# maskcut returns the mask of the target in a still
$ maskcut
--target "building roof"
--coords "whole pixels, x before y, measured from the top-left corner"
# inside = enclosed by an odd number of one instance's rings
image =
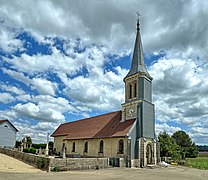
[[[141,73],[143,73],[147,75],[147,77],[151,78],[145,66],[144,59],[144,55],[143,50],[141,37],[140,32],[140,26],[139,28],[140,24],[139,19],[137,21],[137,31],[135,43],[134,48],[132,60],[131,68],[126,77],[127,77],[140,72]]]
[[[96,138],[117,137],[125,137],[127,136],[130,129],[134,123],[136,119],[132,119],[124,122],[120,122],[121,118],[121,111],[116,111],[118,112],[114,112],[97,116],[84,119],[72,122],[65,123],[60,125],[51,136],[53,137],[60,136],[66,136],[65,139],[81,139]]]
[[[18,132],[17,128],[8,120],[0,120],[0,124],[7,122]]]

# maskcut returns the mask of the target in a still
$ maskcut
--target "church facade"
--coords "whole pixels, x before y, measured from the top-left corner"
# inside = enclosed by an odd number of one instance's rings
[[[144,167],[150,164],[156,164],[157,162],[158,151],[155,132],[155,108],[152,102],[152,81],[153,79],[148,72],[144,63],[144,57],[141,38],[139,19],[137,22],[137,28],[135,44],[132,59],[131,69],[130,70],[124,79],[125,87],[125,102],[121,105],[123,110],[76,121],[62,124],[57,128],[51,136],[54,137],[54,149],[57,153],[61,154],[65,153],[69,157],[99,157],[120,158],[124,160],[127,167]]]

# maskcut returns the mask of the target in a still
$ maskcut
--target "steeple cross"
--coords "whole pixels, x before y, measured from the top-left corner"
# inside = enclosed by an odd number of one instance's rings
[[[142,15],[139,13],[139,11],[136,12],[137,16],[138,21],[140,19],[138,18]]]
[[[139,18],[141,15],[139,12],[139,11],[136,12],[137,16],[137,30],[140,30],[140,28],[139,25],[140,27]]]

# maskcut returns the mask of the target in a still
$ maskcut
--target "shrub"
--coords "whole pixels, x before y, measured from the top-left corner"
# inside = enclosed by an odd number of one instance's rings
[[[53,167],[51,171],[54,172],[59,172],[60,171],[60,167],[56,166],[54,168]]]
[[[28,150],[29,153],[36,154],[36,149],[32,147],[31,146]]]
[[[36,164],[39,169],[43,169],[45,166],[45,164],[44,159],[40,158],[42,159],[38,159],[36,163]]]
[[[28,153],[36,154],[34,153],[36,153],[36,149],[32,147],[28,148],[24,148],[23,151],[23,152]]]
[[[28,153],[29,152],[29,148],[25,148],[24,147],[23,152]]]

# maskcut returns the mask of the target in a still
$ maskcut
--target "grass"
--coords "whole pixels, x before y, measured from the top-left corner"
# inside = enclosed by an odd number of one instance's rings
[[[199,152],[198,157],[208,157],[208,152]]]
[[[196,158],[186,158],[187,165],[190,167],[196,168],[199,169],[204,169],[208,170],[208,157],[198,157]]]

